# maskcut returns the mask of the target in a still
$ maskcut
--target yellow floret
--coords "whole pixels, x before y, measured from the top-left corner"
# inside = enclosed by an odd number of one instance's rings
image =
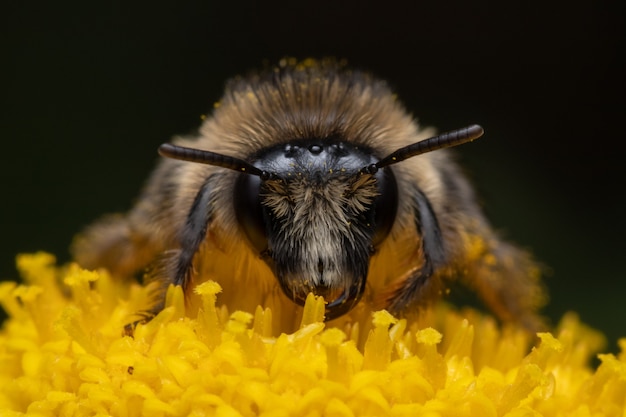
[[[228,312],[215,306],[222,288],[211,280],[195,288],[203,303],[196,316],[188,316],[182,291],[177,287],[169,288],[165,309],[152,320],[136,327],[132,338],[122,331],[149,297],[151,288],[113,280],[107,274],[83,270],[75,266],[57,267],[51,254],[20,255],[17,262],[25,284],[0,283],[0,302],[9,316],[0,333],[0,416],[259,416],[556,416],[626,416],[626,339],[620,339],[621,354],[599,354],[600,366],[594,370],[588,363],[602,345],[602,335],[582,324],[574,314],[567,314],[553,333],[540,333],[534,347],[525,332],[517,328],[499,328],[493,319],[471,310],[456,311],[444,305],[437,306],[418,324],[394,317],[386,311],[374,312],[364,345],[359,345],[358,328],[346,334],[344,329],[329,327],[323,322],[324,301],[311,295],[307,298],[300,328],[291,334],[272,335],[272,309]]]

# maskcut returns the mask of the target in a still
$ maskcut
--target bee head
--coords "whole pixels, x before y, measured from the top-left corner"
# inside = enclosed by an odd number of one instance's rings
[[[370,257],[387,236],[394,224],[398,202],[398,190],[394,176],[389,166],[425,152],[461,144],[482,136],[483,130],[479,125],[469,127],[437,136],[403,147],[381,159],[376,158],[370,149],[363,149],[341,140],[301,140],[261,150],[248,161],[207,151],[164,144],[158,149],[161,155],[177,159],[208,164],[235,170],[241,173],[234,188],[234,208],[237,219],[251,246],[272,268],[285,294],[295,302],[303,305],[309,292],[323,296],[327,302],[326,319],[332,319],[344,314],[354,307],[364,292]]]
[[[398,197],[396,183],[391,169],[384,169],[371,173],[362,169],[377,162],[369,150],[360,149],[346,142],[323,140],[300,140],[264,150],[254,157],[253,165],[264,172],[271,172],[270,177],[264,180],[257,176],[241,175],[236,184],[234,192],[235,210],[238,221],[253,247],[264,259],[273,270],[285,294],[302,306],[309,292],[323,296],[327,302],[327,320],[339,316],[350,310],[360,299],[364,289],[371,255],[388,234],[395,220]]]

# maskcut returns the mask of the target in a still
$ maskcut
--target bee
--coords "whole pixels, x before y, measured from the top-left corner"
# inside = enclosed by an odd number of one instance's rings
[[[158,148],[162,157],[133,208],[125,215],[109,215],[87,228],[73,243],[73,254],[78,263],[87,268],[106,268],[114,276],[131,277],[145,270],[145,279],[159,283],[154,305],[147,312],[148,318],[163,309],[166,287],[180,284],[190,305],[194,297],[192,288],[208,278],[218,281],[223,289],[223,301],[231,308],[252,310],[258,305],[278,305],[283,317],[303,305],[309,292],[326,299],[325,319],[333,321],[363,303],[400,315],[417,310],[442,294],[453,280],[469,286],[502,321],[515,321],[533,330],[542,326],[538,311],[545,299],[537,264],[527,252],[501,238],[485,218],[474,191],[448,148],[482,137],[483,129],[477,125],[434,136],[432,130],[421,128],[383,80],[333,60],[284,60],[273,67],[228,81],[222,98],[194,135],[178,137]]]

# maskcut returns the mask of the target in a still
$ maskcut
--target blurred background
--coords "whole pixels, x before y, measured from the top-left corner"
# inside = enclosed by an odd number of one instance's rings
[[[608,350],[617,351],[616,338],[626,335],[626,278],[624,256],[626,248],[626,151],[623,126],[625,113],[624,18],[621,1],[491,2],[389,2],[286,1],[262,2],[186,1],[114,2],[10,2],[1,14],[3,51],[0,126],[0,185],[0,279],[18,279],[13,260],[17,253],[45,250],[56,254],[61,263],[69,259],[67,248],[74,234],[104,213],[127,210],[157,159],[156,147],[173,135],[192,133],[220,95],[226,78],[287,56],[304,57],[336,56],[388,80],[398,96],[422,123],[444,131],[479,122],[487,131],[483,139],[458,149],[459,157],[476,185],[491,221],[506,237],[530,249],[551,270],[546,279],[552,298],[545,312],[556,323],[565,311],[576,310],[584,321],[609,336]]]

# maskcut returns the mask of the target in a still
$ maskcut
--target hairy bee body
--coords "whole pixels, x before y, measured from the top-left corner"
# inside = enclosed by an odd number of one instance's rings
[[[447,281],[458,280],[472,288],[503,321],[517,321],[532,329],[540,326],[541,320],[536,312],[544,301],[536,265],[527,253],[502,240],[492,229],[478,205],[474,191],[447,150],[425,153],[385,168],[392,171],[398,198],[377,211],[392,211],[389,226],[380,239],[365,217],[376,196],[379,177],[342,172],[343,164],[330,150],[348,148],[345,155],[377,161],[401,148],[432,136],[432,131],[421,129],[384,83],[366,73],[348,70],[331,61],[307,61],[299,63],[287,62],[263,72],[231,80],[221,101],[204,121],[196,136],[175,138],[176,145],[209,151],[255,163],[259,168],[280,170],[281,178],[262,180],[260,196],[265,213],[264,247],[255,246],[256,235],[243,225],[248,215],[237,215],[242,209],[257,210],[245,198],[240,202],[243,173],[223,167],[169,159],[161,160],[146,185],[136,205],[126,214],[106,217],[88,228],[76,241],[72,249],[78,262],[88,268],[106,267],[114,276],[128,277],[147,269],[147,277],[162,284],[153,312],[161,309],[164,290],[171,283],[183,285],[190,305],[195,303],[192,290],[196,283],[212,278],[224,287],[220,300],[231,308],[252,311],[258,305],[273,305],[273,310],[298,311],[297,293],[311,290],[332,297],[354,284],[342,281],[362,279],[364,287],[359,303],[376,308],[386,308],[397,314],[415,310],[440,294]],[[274,152],[291,152],[293,147],[307,146],[311,154],[319,153],[318,143],[329,156],[319,162],[307,152],[303,161],[315,161],[284,166],[277,162],[263,163]],[[287,327],[294,314],[280,313]],[[356,266],[365,263],[364,271],[352,273]]]

